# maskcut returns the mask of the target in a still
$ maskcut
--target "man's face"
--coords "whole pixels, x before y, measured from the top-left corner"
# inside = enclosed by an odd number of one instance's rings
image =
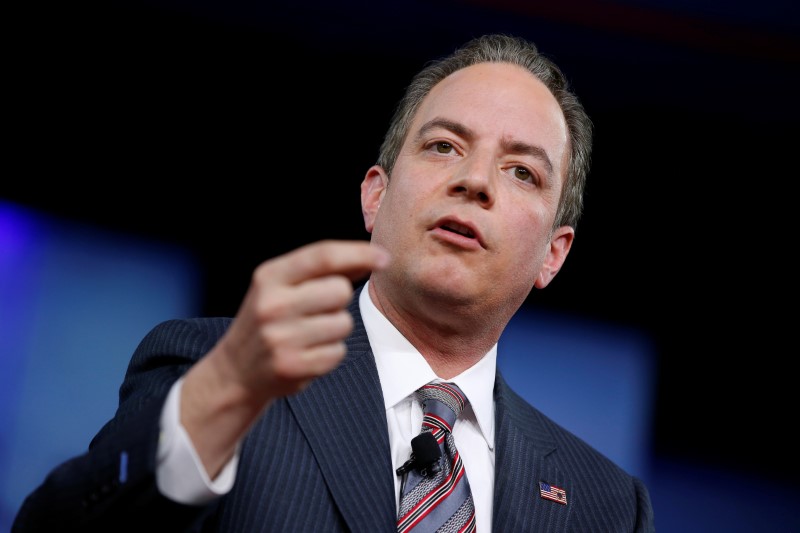
[[[473,305],[504,306],[512,315],[534,286],[545,287],[560,268],[573,240],[572,228],[552,230],[567,163],[568,138],[563,113],[549,90],[529,72],[511,64],[483,63],[457,71],[437,84],[421,103],[389,180],[381,167],[371,167],[361,187],[366,229],[372,233],[372,241],[388,249],[394,258],[389,269],[381,274],[392,281],[398,290],[418,295],[420,290],[451,305]]]

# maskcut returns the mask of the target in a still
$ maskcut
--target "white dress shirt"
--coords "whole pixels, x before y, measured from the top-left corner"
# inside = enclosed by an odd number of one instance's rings
[[[423,415],[421,405],[414,399],[414,391],[432,380],[443,381],[435,374],[424,358],[377,309],[369,296],[367,283],[360,295],[360,310],[377,366],[385,403],[393,468],[398,469],[410,456],[412,438],[420,433]],[[494,476],[494,409],[493,394],[497,349],[496,344],[478,363],[449,381],[457,384],[471,402],[453,426],[453,437],[463,461],[474,499],[477,531],[491,532]],[[209,478],[187,434],[179,421],[179,401],[183,378],[174,384],[161,415],[161,435],[158,449],[157,484],[162,494],[178,502],[189,504],[201,504],[228,492],[234,484],[239,450],[215,480]],[[398,509],[401,477],[394,475],[396,503]]]
[[[432,380],[443,381],[433,371],[425,359],[373,304],[366,285],[360,295],[361,313],[376,363],[384,397],[393,466],[395,470],[409,459],[411,451],[410,440],[421,432],[423,414],[421,404],[414,398],[414,391]],[[459,375],[447,381],[456,383],[469,400],[470,404],[456,421],[452,432],[472,491],[476,516],[476,531],[491,532],[494,477],[494,412],[493,391],[496,366],[497,344],[480,361]],[[398,510],[401,478],[395,475],[395,493]]]

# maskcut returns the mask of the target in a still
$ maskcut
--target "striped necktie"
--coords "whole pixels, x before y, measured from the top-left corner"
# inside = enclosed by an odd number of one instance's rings
[[[417,390],[416,395],[423,408],[422,432],[432,432],[442,451],[441,468],[432,475],[428,472],[409,471],[401,489],[400,507],[397,524],[399,533],[437,532],[446,533],[475,532],[475,516],[473,500],[465,471],[451,432],[457,417],[468,403],[468,399],[454,383],[438,383],[432,382]]]

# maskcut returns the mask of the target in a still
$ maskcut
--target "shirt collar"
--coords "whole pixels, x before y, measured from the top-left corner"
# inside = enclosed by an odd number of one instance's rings
[[[403,401],[423,385],[435,380],[441,381],[424,358],[418,351],[375,306],[369,295],[367,280],[360,295],[359,304],[363,321],[375,360],[383,392],[385,407],[387,411]],[[471,405],[481,431],[490,449],[494,449],[494,410],[493,393],[496,367],[497,343],[477,363],[449,381],[456,383],[469,399]]]

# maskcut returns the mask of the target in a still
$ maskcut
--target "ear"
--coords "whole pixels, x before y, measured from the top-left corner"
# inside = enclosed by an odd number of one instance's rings
[[[369,168],[361,185],[361,196],[362,212],[366,229],[370,234],[374,227],[379,207],[384,196],[388,182],[388,175],[381,166],[375,165]]]
[[[545,288],[554,278],[562,266],[571,248],[575,232],[571,226],[561,226],[554,231],[550,241],[549,249],[546,256],[540,271],[535,281],[535,287],[541,289]]]

